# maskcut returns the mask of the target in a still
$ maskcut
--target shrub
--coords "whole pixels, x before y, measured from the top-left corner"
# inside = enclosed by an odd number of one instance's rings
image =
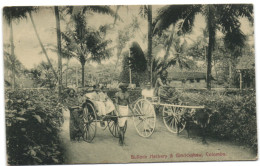
[[[59,131],[61,125],[63,121],[62,112],[58,102],[58,98],[56,94],[52,92],[48,91],[16,90],[18,91],[6,91],[6,103],[5,107],[6,111],[6,135],[7,147],[8,163],[12,165],[45,164],[58,164],[63,162],[63,150],[61,146],[61,142],[58,136]]]
[[[248,146],[257,151],[257,132],[256,109],[256,104],[255,91],[246,90],[248,91],[233,91],[231,92],[227,91],[222,94],[213,91],[209,92],[205,91],[200,93],[199,92],[195,93],[183,93],[183,98],[190,103],[194,103],[206,106],[217,111],[217,113],[212,116],[210,123],[208,127],[208,134],[213,137],[220,139],[225,139],[241,143]]]

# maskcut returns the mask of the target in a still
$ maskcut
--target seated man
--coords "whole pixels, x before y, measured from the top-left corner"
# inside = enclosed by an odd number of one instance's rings
[[[94,100],[98,100],[98,98],[99,98],[97,94],[98,88],[98,86],[94,85],[93,88],[92,92],[89,92],[85,94],[86,99]]]
[[[115,110],[114,104],[113,103],[109,98],[106,93],[103,92],[99,87],[100,86],[94,86],[94,91],[90,93],[87,93],[85,96],[92,101],[97,110],[97,115],[100,116],[104,116],[109,113]]]
[[[173,87],[170,87],[167,82],[167,80],[168,72],[165,70],[161,72],[160,75],[157,79],[155,85],[155,95],[159,97],[160,97],[161,101],[173,104],[180,103],[180,95],[178,91]]]
[[[115,110],[115,107],[112,101],[107,95],[107,94],[104,89],[104,86],[98,94],[99,94],[100,101],[103,101],[105,105],[105,114],[108,114]]]
[[[168,72],[165,70],[161,72],[159,76],[156,80],[155,85],[155,95],[158,96],[160,95],[160,91],[162,90],[161,86],[162,87],[167,85],[167,80]]]

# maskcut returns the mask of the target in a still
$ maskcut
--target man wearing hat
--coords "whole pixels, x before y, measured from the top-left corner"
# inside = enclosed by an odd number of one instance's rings
[[[128,107],[130,103],[130,96],[127,90],[128,84],[126,83],[121,83],[119,86],[119,87],[121,90],[115,94],[115,103],[116,109],[119,115],[118,121],[119,129],[120,127],[119,134],[119,145],[122,146],[124,145],[124,127],[127,120],[127,117],[124,117],[128,115],[129,109]]]

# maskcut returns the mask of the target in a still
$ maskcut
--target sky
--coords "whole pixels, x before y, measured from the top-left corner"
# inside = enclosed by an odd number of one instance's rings
[[[37,39],[29,17],[20,21],[16,21],[13,25],[13,29],[15,50],[15,54],[25,67],[29,69],[40,63],[42,61],[46,61],[44,54],[41,54],[41,48]],[[33,17],[35,22],[36,27],[38,31],[43,44],[48,48],[48,44],[57,45],[56,30],[55,28],[56,26],[54,11],[53,7],[42,7],[37,13],[33,13]],[[119,14],[123,21],[123,22],[117,20],[117,24],[116,28],[108,33],[108,37],[114,41],[117,34],[117,29],[124,29],[131,21],[133,16],[137,16],[140,23],[140,28],[143,34],[147,34],[148,25],[146,20],[142,18],[138,15],[139,11],[139,6],[128,6],[128,13],[126,6],[119,8]],[[88,25],[98,28],[100,25],[109,24],[113,23],[114,18],[110,16],[97,14],[92,15],[87,17],[88,21]],[[193,31],[190,35],[186,35],[189,44],[193,42],[189,39],[196,39],[198,35],[202,35],[201,29],[206,27],[205,18],[201,15],[197,15],[195,19]],[[140,31],[136,33],[136,37],[129,42],[136,41],[139,43],[143,50],[147,50],[147,42],[143,40]],[[241,27],[242,30],[245,34],[252,33],[253,28],[249,26],[249,22],[245,19],[241,19],[242,22]],[[10,34],[8,25],[4,21],[3,30],[4,43],[8,43]],[[57,53],[52,52],[48,50],[49,57],[55,62],[57,62]],[[112,56],[111,58],[103,63],[115,63],[117,56]],[[161,6],[153,6],[153,16],[156,16],[157,11]],[[63,31],[66,25],[65,22],[61,22],[61,30]],[[112,9],[116,10],[116,6],[111,6]],[[72,60],[72,62],[77,63],[77,60]],[[116,51],[112,52],[115,55]]]

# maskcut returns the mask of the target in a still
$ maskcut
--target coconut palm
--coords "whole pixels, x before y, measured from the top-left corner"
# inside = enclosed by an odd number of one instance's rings
[[[50,64],[52,71],[54,74],[56,78],[58,78],[56,73],[51,63],[47,53],[42,43],[38,33],[32,16],[32,12],[34,12],[38,10],[38,8],[34,7],[5,7],[3,11],[3,14],[6,19],[8,24],[10,28],[10,38],[11,54],[9,54],[13,56],[15,55],[14,52],[13,35],[13,29],[12,22],[15,20],[19,20],[27,18],[27,14],[29,14],[33,27],[35,31],[36,35],[41,47],[44,54],[47,59],[49,64]],[[13,82],[15,81],[15,74],[12,74]],[[14,86],[14,83],[13,84]]]
[[[240,28],[239,17],[247,17],[251,22],[253,19],[252,15],[253,5],[224,4],[226,5],[171,5],[163,7],[159,10],[158,15],[155,20],[155,24],[154,33],[160,33],[161,30],[167,29],[170,25],[175,24],[180,20],[183,20],[180,25],[180,29],[182,29],[182,34],[191,32],[196,14],[200,13],[204,15],[206,19],[207,29],[209,35],[207,51],[207,88],[211,90],[211,72],[212,64],[211,66],[212,56],[212,52],[214,48],[216,35],[217,30],[221,31],[224,35],[224,39],[228,48],[233,49],[238,46],[243,46],[245,41],[245,37]]]
[[[8,25],[10,29],[10,54],[7,54],[12,57],[10,59],[9,57],[11,63],[12,79],[12,89],[14,89],[15,83],[15,65],[16,59],[14,49],[13,32],[13,21],[18,21],[27,17],[27,12],[30,12],[34,10],[34,8],[32,7],[26,7],[28,8],[20,7],[5,7],[3,10],[3,15],[6,20]]]
[[[65,42],[65,44],[63,50],[63,54],[72,56],[79,60],[81,64],[82,74],[82,86],[84,86],[85,78],[84,80],[85,72],[85,64],[91,62],[89,61],[94,61],[100,63],[102,59],[105,59],[110,57],[111,53],[109,49],[107,49],[108,44],[112,41],[108,40],[106,40],[105,41],[103,32],[99,31],[87,26],[86,21],[84,16],[80,14],[78,14],[75,20],[75,25],[74,30],[72,30],[68,29],[66,32],[62,33],[62,38]]]
[[[153,39],[152,41],[153,36],[152,31],[153,28],[152,27],[153,22],[152,17],[152,5],[144,5],[140,6],[140,8],[139,13],[142,17],[147,18],[148,24],[148,32],[147,36],[148,40],[147,55],[147,67],[149,74],[150,72],[149,76],[149,79],[151,83],[153,80],[153,75],[152,71],[153,72],[152,68],[153,68],[152,66],[153,62],[152,64],[153,58],[152,53]]]
[[[87,20],[86,15],[94,12],[102,14],[107,14],[112,16],[121,21],[121,18],[108,6],[69,6],[65,8],[66,13],[71,15],[71,20],[72,24],[74,24],[72,29],[68,27],[67,32],[62,34],[64,40],[65,40],[67,46],[66,54],[70,54],[75,57],[80,61],[82,68],[82,86],[84,86],[85,66],[86,62],[92,61],[92,60],[100,63],[102,59],[108,58],[110,55],[110,50],[106,49],[106,48],[110,41],[104,39],[106,32],[106,26],[100,27],[99,31],[95,31],[95,30],[87,26]],[[72,43],[76,41],[78,43]]]
[[[57,40],[57,44],[58,60],[58,70],[59,76],[58,78],[59,96],[61,100],[62,88],[62,63],[61,46],[61,39],[60,22],[60,14],[58,6],[56,6],[54,7],[56,22],[56,26]]]
[[[32,13],[30,10],[28,13],[30,17],[31,22],[33,26],[36,36],[40,45],[42,49],[42,51],[44,54],[48,62],[48,64],[49,64],[52,71],[56,79],[58,80],[58,76],[55,70],[54,69],[52,64],[50,60],[46,50],[41,40],[38,32],[33,18]]]

